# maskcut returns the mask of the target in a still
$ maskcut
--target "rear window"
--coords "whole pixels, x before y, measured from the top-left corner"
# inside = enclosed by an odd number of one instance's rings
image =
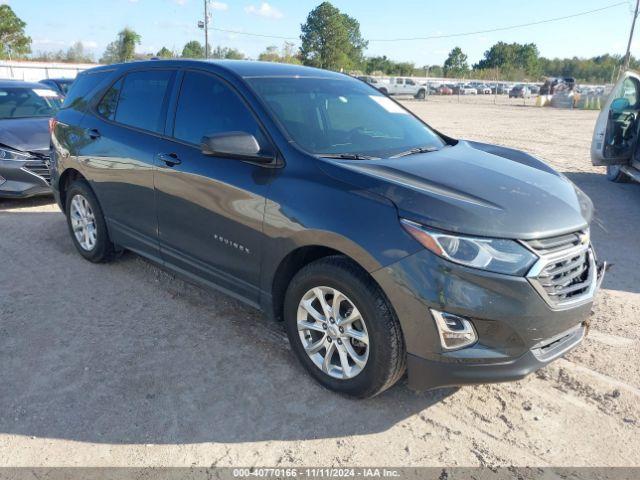
[[[62,107],[63,109],[70,108],[81,108],[85,106],[88,100],[86,97],[101,81],[105,80],[112,71],[110,70],[103,70],[101,71],[80,73],[71,85],[64,100]]]

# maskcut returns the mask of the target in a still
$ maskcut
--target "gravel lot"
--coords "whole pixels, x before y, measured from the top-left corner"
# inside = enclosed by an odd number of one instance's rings
[[[549,465],[560,466],[640,466],[640,185],[608,183],[599,169],[590,166],[588,150],[596,112],[541,109],[517,104],[494,106],[489,96],[473,99],[430,98],[427,102],[406,103],[433,126],[451,135],[526,149],[553,164],[592,197],[598,212],[591,232],[600,257],[613,263],[595,306],[591,333],[584,343],[565,358],[520,382],[415,393],[403,383],[371,401],[350,401],[322,389],[305,374],[292,355],[280,326],[264,322],[258,314],[225,296],[184,283],[131,253],[108,265],[91,265],[75,253],[61,213],[49,200],[0,201],[0,466],[240,466],[401,466]]]

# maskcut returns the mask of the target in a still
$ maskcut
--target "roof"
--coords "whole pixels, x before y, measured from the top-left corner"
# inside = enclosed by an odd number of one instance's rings
[[[346,75],[331,71],[297,65],[268,62],[240,60],[205,60],[183,59],[157,59],[132,62],[124,64],[104,66],[97,67],[88,71],[95,71],[125,67],[135,68],[147,64],[150,66],[167,66],[178,67],[187,65],[196,66],[209,65],[218,69],[226,70],[243,78],[254,77],[314,77],[340,79],[344,79]]]
[[[0,79],[0,88],[10,88],[12,87],[38,89],[49,89],[55,91],[54,89],[45,84],[34,82],[28,82],[19,80],[5,79]]]

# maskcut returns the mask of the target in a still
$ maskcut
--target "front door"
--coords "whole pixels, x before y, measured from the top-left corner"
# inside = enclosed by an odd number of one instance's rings
[[[593,165],[611,165],[628,164],[635,151],[640,130],[640,76],[632,72],[626,72],[616,84],[604,105],[598,117],[592,138],[591,155]]]
[[[164,142],[162,151],[157,152],[155,182],[161,255],[167,263],[185,273],[197,276],[255,303],[259,300],[259,274],[263,241],[262,228],[266,195],[273,169],[232,158],[205,156],[200,147],[202,136],[232,132],[246,132],[254,135],[266,151],[271,148],[256,119],[240,96],[223,80],[209,73],[187,70],[181,80],[173,123]]]

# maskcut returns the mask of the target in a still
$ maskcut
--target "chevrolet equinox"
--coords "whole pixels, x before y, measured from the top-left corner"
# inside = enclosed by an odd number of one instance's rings
[[[431,128],[405,108],[366,83],[342,74],[297,66],[257,62],[153,60],[91,69],[79,75],[52,124],[52,185],[59,205],[65,213],[71,238],[80,255],[93,262],[109,262],[120,250],[129,249],[192,281],[216,288],[283,321],[294,353],[312,377],[331,390],[362,398],[376,395],[394,384],[407,370],[409,386],[416,389],[520,379],[578,345],[586,333],[591,305],[604,271],[590,244],[589,229],[593,208],[590,199],[569,180],[538,159],[520,151],[476,142],[453,139]]]

